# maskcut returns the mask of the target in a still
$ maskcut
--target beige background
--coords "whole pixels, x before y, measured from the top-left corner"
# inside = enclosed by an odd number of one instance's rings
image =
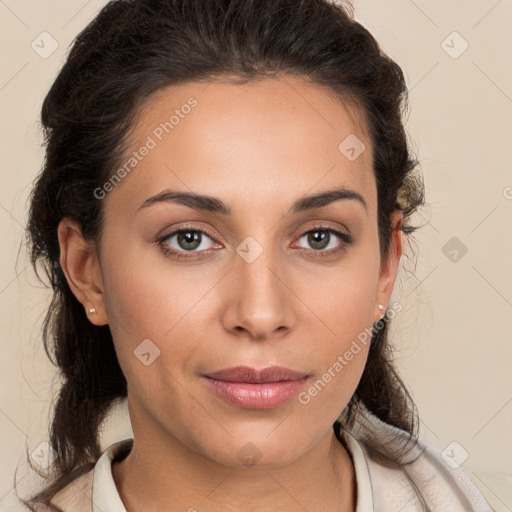
[[[417,221],[425,224],[403,261],[404,267],[395,289],[395,299],[405,304],[394,325],[400,370],[416,401],[422,421],[422,438],[454,455],[497,511],[512,511],[512,371],[512,170],[510,160],[512,105],[512,2],[508,0],[386,0],[354,0],[356,19],[365,25],[394,59],[404,68],[410,89],[410,111],[406,127],[422,164],[429,206]],[[50,296],[48,290],[41,289],[26,259],[22,239],[29,191],[43,159],[38,119],[42,99],[62,63],[69,43],[105,2],[101,0],[0,0],[1,75],[0,80],[1,127],[0,246],[0,345],[0,439],[2,464],[0,470],[0,510],[19,510],[12,492],[15,468],[21,492],[32,486],[25,459],[25,446],[31,451],[47,438],[48,406],[59,382],[42,349],[40,327]],[[130,433],[129,422],[121,416],[109,422],[104,444]],[[51,50],[51,36],[59,46],[50,56],[37,54],[30,45],[45,38],[45,51]],[[412,250],[418,251],[417,265]],[[461,256],[464,245],[468,252]]]

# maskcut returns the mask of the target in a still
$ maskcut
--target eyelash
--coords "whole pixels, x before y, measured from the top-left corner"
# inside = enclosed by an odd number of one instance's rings
[[[171,249],[165,242],[172,237],[183,232],[189,232],[200,233],[207,236],[214,241],[214,237],[206,231],[192,226],[183,226],[162,237],[156,241],[165,255],[178,260],[182,260],[190,258],[200,258],[207,257],[209,252],[214,249],[195,252],[191,251],[178,251]],[[353,241],[352,236],[348,234],[333,228],[319,225],[310,228],[299,236],[298,240],[312,232],[321,231],[330,232],[342,240],[342,246],[335,249],[325,250],[306,249],[300,248],[300,251],[314,252],[314,258],[320,258],[344,252]]]

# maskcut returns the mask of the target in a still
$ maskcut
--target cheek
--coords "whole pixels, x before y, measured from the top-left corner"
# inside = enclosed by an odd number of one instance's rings
[[[353,253],[336,268],[324,268],[298,272],[295,277],[295,281],[298,285],[298,295],[304,298],[304,302],[310,310],[309,316],[312,330],[315,325],[330,339],[331,343],[327,345],[333,349],[342,349],[348,340],[355,338],[361,330],[372,325],[377,294],[378,272],[378,259],[373,256],[371,250],[366,251],[362,250]]]
[[[194,306],[210,286],[207,272],[187,271],[175,264],[169,264],[158,248],[142,241],[130,241],[128,236],[121,252],[112,242],[104,248],[107,259],[105,266],[105,295],[108,311],[116,324],[121,324],[121,334],[134,340],[148,338],[162,339]]]
[[[212,307],[208,292],[218,280],[207,272],[187,271],[175,265],[166,264],[164,257],[155,254],[158,249],[138,247],[134,250],[126,246],[122,252],[113,250],[105,264],[105,300],[112,334],[118,358],[125,377],[132,385],[132,391],[137,389],[155,391],[165,382],[172,387],[173,377],[179,378],[190,361],[197,357],[197,347],[204,329],[201,319],[206,317],[205,308]]]
[[[304,350],[305,360],[309,361],[315,372],[315,379],[299,398],[299,402],[308,406],[310,415],[322,417],[329,414],[336,418],[354,393],[365,367],[371,339],[377,288],[378,261],[369,250],[364,254],[356,254],[335,272],[331,269],[321,277],[317,271],[315,276],[301,279],[304,287],[301,292],[310,310],[307,314],[309,337],[314,343]]]
[[[333,284],[330,288],[329,301],[318,305],[318,315],[323,322],[317,320],[310,326],[311,338],[315,342],[304,353],[304,360],[309,361],[310,366],[314,371],[314,377],[310,384],[298,398],[300,403],[308,408],[308,417],[327,418],[332,421],[338,417],[350,399],[358,385],[365,366],[371,341],[372,325],[372,309],[369,305],[372,298],[372,287],[362,288],[361,283],[353,288],[346,281],[343,287],[338,289]]]

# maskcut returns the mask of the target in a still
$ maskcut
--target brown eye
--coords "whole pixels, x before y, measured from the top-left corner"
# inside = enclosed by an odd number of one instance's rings
[[[311,231],[307,234],[307,240],[311,247],[316,250],[320,250],[325,249],[328,245],[330,241],[331,235],[327,230],[317,230]]]
[[[202,236],[199,232],[195,231],[181,231],[177,233],[177,244],[185,250],[192,250],[197,249],[201,242]]]
[[[350,235],[336,230],[332,228],[319,227],[306,232],[298,239],[300,240],[305,239],[307,244],[314,251],[318,252],[333,253],[345,249],[345,246],[349,245],[352,240]]]
[[[176,258],[184,258],[197,256],[201,256],[213,248],[215,248],[215,244],[209,234],[204,231],[199,229],[181,228],[170,233],[159,239],[158,242],[165,254],[169,255]]]

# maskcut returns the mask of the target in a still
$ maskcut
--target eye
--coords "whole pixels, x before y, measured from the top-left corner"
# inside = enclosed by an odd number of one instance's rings
[[[186,226],[175,230],[157,240],[164,254],[176,259],[183,259],[195,257],[206,257],[210,253],[212,249],[222,248],[222,245],[214,242],[213,237],[204,230]],[[313,253],[314,257],[321,257],[336,254],[346,250],[348,245],[352,244],[352,237],[348,234],[330,227],[318,226],[303,233],[298,240],[299,242],[304,239],[311,249],[300,247],[298,248]]]
[[[304,239],[307,244],[311,247],[314,252],[321,253],[326,253],[328,255],[344,251],[352,242],[352,237],[348,234],[329,227],[319,226],[305,232],[299,239],[299,241]]]
[[[200,229],[184,227],[176,230],[159,239],[158,242],[165,254],[180,259],[191,257],[202,254],[212,248],[211,245],[212,239],[208,233]]]

